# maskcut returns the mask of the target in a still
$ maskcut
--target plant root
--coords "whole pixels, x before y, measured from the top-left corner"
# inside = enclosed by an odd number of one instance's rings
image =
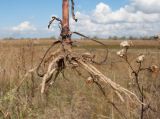
[[[58,72],[64,70],[65,70],[66,67],[70,67],[72,68],[79,67],[87,71],[92,77],[94,79],[95,76],[97,80],[98,79],[98,81],[96,80],[93,80],[93,81],[99,88],[102,92],[104,96],[105,94],[105,92],[102,87],[100,83],[97,81],[103,82],[101,83],[106,84],[110,86],[114,91],[122,102],[124,102],[125,101],[123,97],[124,95],[128,97],[131,101],[134,101],[132,97],[134,97],[138,103],[142,104],[142,103],[136,95],[132,92],[124,88],[118,84],[114,82],[109,78],[102,74],[98,69],[93,66],[93,61],[92,63],[93,57],[91,56],[88,55],[90,54],[85,53],[85,55],[83,54],[78,54],[71,52],[69,51],[71,50],[63,50],[62,52],[55,56],[49,64],[48,69],[43,78],[41,86],[41,93],[43,94],[45,89],[45,85],[48,85],[47,80],[49,80],[49,81],[54,77],[53,73],[56,71]],[[58,54],[53,52],[52,54]],[[58,51],[60,52],[59,50]]]

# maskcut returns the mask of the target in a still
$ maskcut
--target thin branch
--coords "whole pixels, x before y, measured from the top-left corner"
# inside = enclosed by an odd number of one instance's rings
[[[71,0],[72,6],[72,15],[73,21],[74,19],[77,23],[78,19],[75,18],[74,8],[75,4],[74,5],[74,0]]]
[[[43,56],[43,57],[38,66],[36,70],[36,72],[39,77],[43,77],[45,74],[46,73],[41,74],[39,70],[40,70],[41,66],[44,61],[45,58],[48,53],[56,44],[61,43],[61,41],[56,41],[54,42],[53,42],[51,46],[47,49]]]
[[[53,16],[50,22],[49,21],[48,29],[49,29],[51,25],[55,20],[60,22],[61,26],[62,24],[62,20],[61,19],[54,16]]]
[[[104,96],[106,96],[106,94],[100,83],[97,81],[96,82],[93,78],[93,81],[98,87]]]
[[[126,114],[123,114],[120,110],[119,108],[118,110],[118,108],[115,104],[114,102],[108,100],[108,103],[112,105],[117,111],[124,119],[126,119],[128,118],[124,115]]]
[[[29,70],[23,77],[21,81],[16,88],[16,91],[18,91],[21,86],[25,80],[26,80],[29,74],[34,72],[37,68],[32,68],[34,69]]]

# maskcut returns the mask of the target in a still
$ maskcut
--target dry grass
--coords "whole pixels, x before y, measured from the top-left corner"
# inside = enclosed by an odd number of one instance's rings
[[[58,77],[58,78],[54,85],[49,88],[49,92],[45,94],[45,98],[41,97],[39,84],[41,83],[41,79],[34,73],[32,73],[28,76],[26,81],[19,90],[18,93],[13,90],[20,83],[27,71],[38,65],[44,53],[52,41],[48,40],[20,40],[16,41],[0,41],[0,118],[3,118],[4,114],[9,114],[6,118],[17,119],[60,119],[98,119],[105,119],[109,118],[116,119],[123,118],[108,102],[102,94],[96,85],[92,84],[87,84],[85,79],[81,77],[70,69],[65,70],[66,79],[63,79],[62,76]],[[134,84],[130,85],[132,81],[130,79],[130,71],[128,67],[125,62],[116,55],[117,48],[120,41],[104,41],[104,43],[109,45],[112,49],[109,49],[109,56],[106,64],[102,66],[95,66],[102,72],[116,82],[129,89],[136,93],[136,88]],[[145,95],[148,101],[152,106],[156,112],[149,110],[145,113],[145,119],[156,119],[160,118],[159,114],[160,112],[159,108],[160,104],[160,72],[156,76],[148,72],[143,72],[140,77],[141,81],[144,85]],[[134,41],[135,46],[143,47],[140,49],[131,49],[129,52],[130,60],[132,60],[132,64],[134,64],[134,60],[139,54],[144,53],[148,56],[147,57],[144,63],[145,68],[154,64],[160,66],[160,50],[156,47],[159,47],[156,41]],[[127,104],[125,104],[119,101],[117,95],[111,93],[109,87],[104,87],[107,95],[107,98],[115,102],[119,109],[130,119],[137,119],[139,115],[139,110],[138,105],[134,105],[130,100],[125,100]],[[99,46],[89,41],[81,41],[79,46],[76,48],[77,52],[82,52],[88,50],[92,52],[97,55],[96,59],[100,60],[103,55],[104,57],[105,50]],[[82,70],[83,74],[86,78],[88,77],[86,72]],[[1,109],[5,113],[3,114],[1,113]],[[88,46],[86,50],[86,46]]]
[[[5,45],[19,46],[27,44],[32,40],[32,43],[33,41],[34,45],[38,46],[42,45],[40,46],[47,46],[51,44],[53,40],[47,39],[33,39],[27,40],[29,39],[22,39],[24,40],[19,39],[17,40],[2,40],[1,39],[0,44],[4,46]],[[158,41],[156,40],[134,40],[132,41],[135,46],[135,47],[132,48],[137,48],[137,47],[142,49],[145,48],[155,48],[160,47],[159,45],[160,45]],[[101,45],[98,44],[94,42],[87,40],[73,40],[75,45],[78,45],[78,47],[85,47],[89,46],[91,47],[96,46],[101,48]],[[101,42],[105,43],[107,45],[112,48],[119,48],[120,41],[121,42],[124,40],[101,40]]]

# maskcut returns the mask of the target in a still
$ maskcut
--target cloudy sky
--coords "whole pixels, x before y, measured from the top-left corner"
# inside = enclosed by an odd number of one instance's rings
[[[115,36],[151,36],[160,33],[160,0],[75,0],[75,5],[76,16],[78,19],[78,23],[75,23],[72,19],[70,23],[72,31],[78,31],[87,35],[92,36],[104,37]],[[9,37],[45,37],[58,36],[59,32],[58,26],[55,22],[50,30],[47,29],[48,22],[53,14],[61,18],[61,0],[1,0],[0,7],[0,38]]]

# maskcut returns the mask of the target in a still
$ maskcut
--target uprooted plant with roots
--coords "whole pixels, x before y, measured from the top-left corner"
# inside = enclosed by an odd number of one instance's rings
[[[82,74],[81,73],[77,68],[81,68],[85,70],[90,76],[87,80],[92,82],[96,84],[105,96],[105,91],[104,91],[102,86],[101,86],[100,82],[106,85],[110,86],[120,99],[120,100],[124,102],[124,97],[123,99],[124,94],[126,96],[133,101],[137,102],[141,104],[142,103],[135,94],[119,85],[114,82],[99,71],[94,65],[100,65],[104,63],[107,59],[108,51],[107,49],[106,56],[103,61],[99,62],[95,62],[95,55],[93,55],[87,52],[88,53],[83,53],[81,54],[74,51],[72,47],[72,43],[73,43],[71,38],[72,34],[76,34],[93,41],[98,43],[106,47],[108,47],[107,46],[99,41],[90,38],[80,33],[76,32],[71,32],[69,26],[69,0],[63,0],[63,11],[62,9],[63,15],[63,19],[61,20],[62,19],[56,17],[52,17],[52,19],[49,23],[48,27],[49,29],[53,21],[58,21],[61,32],[60,37],[61,35],[61,39],[57,41],[53,42],[53,43],[49,49],[47,50],[38,67],[36,68],[35,69],[38,75],[38,76],[42,77],[41,90],[41,94],[42,94],[46,91],[50,84],[54,84],[56,80],[60,73],[65,77],[64,73],[63,73],[65,69],[70,68],[75,70],[78,74]],[[56,51],[54,51],[51,55],[46,58],[46,56],[50,49],[59,44],[60,44]],[[74,2],[75,1],[71,0],[72,6],[72,15],[73,19],[77,22],[77,19],[75,18],[74,11]],[[41,68],[42,64],[45,64],[48,63],[48,67],[46,71],[42,73]]]
[[[61,38],[60,40],[53,42],[52,46],[48,49],[39,65],[36,69],[38,76],[42,77],[41,90],[41,94],[43,94],[44,93],[47,86],[54,83],[54,82],[61,72],[63,75],[63,71],[68,68],[71,68],[78,72],[79,72],[77,68],[81,68],[85,70],[91,76],[87,79],[92,81],[96,84],[97,84],[100,89],[103,93],[105,96],[105,93],[102,87],[99,82],[102,82],[105,86],[105,84],[110,86],[121,100],[124,101],[123,96],[124,95],[125,95],[132,100],[135,99],[138,103],[142,103],[135,94],[128,90],[122,87],[114,82],[109,78],[102,74],[94,65],[95,64],[101,65],[102,64],[107,60],[107,56],[108,50],[107,51],[106,56],[102,62],[96,62],[94,58],[96,56],[89,54],[91,53],[84,53],[80,54],[74,51],[72,47],[72,43],[73,43],[71,38],[72,34],[76,34],[86,38],[87,39],[94,41],[104,46],[106,46],[106,45],[94,39],[92,39],[80,33],[76,32],[71,32],[69,26],[69,0],[63,0],[63,19],[61,20],[60,18],[52,17],[52,19],[49,23],[48,27],[49,29],[51,25],[54,20],[56,20],[60,22],[60,26],[61,34],[60,33]],[[60,44],[59,48],[55,51],[47,58],[45,60],[46,55],[50,49],[56,45]],[[45,73],[40,72],[40,68],[43,63],[49,63],[47,70]],[[71,0],[72,6],[72,15],[73,19],[77,22],[77,19],[75,18],[74,11],[74,2],[75,1]]]

